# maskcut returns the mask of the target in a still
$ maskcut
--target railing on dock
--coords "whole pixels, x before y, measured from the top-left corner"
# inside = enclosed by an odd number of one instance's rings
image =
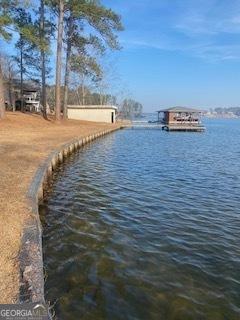
[[[136,129],[159,129],[163,130],[162,129],[163,124],[158,122],[141,121],[132,121],[128,126],[129,128]]]

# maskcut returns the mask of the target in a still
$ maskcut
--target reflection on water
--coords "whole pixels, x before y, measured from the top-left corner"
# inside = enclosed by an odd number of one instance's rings
[[[108,136],[91,144],[75,155],[59,168],[41,211],[44,228],[44,260],[48,277],[46,283],[46,298],[55,304],[57,319],[128,319],[186,320],[190,319],[233,320],[240,318],[240,177],[240,125],[239,121],[209,121],[207,132],[203,134],[187,133],[168,133],[157,130],[123,130]]]

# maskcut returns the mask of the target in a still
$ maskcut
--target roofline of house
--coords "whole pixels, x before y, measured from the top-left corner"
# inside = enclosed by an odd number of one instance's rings
[[[67,108],[70,109],[110,109],[117,110],[117,107],[116,106],[106,105],[68,105]]]
[[[173,108],[175,107],[172,108],[164,109],[157,111],[158,113],[163,112],[181,112],[186,113],[184,112],[195,113],[202,113],[203,111],[198,109],[179,107],[177,107]]]

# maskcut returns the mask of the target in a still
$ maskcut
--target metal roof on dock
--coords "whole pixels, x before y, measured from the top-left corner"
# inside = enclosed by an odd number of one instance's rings
[[[165,109],[163,109],[156,112],[184,112],[188,113],[186,112],[193,113],[200,113],[203,111],[201,110],[192,108],[184,107],[176,106],[178,107],[173,107]]]

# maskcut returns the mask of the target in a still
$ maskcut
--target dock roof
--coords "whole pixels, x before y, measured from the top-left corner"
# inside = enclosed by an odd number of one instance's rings
[[[178,107],[173,107],[165,109],[163,109],[156,112],[181,112],[196,113],[200,113],[203,111],[201,110],[192,108],[184,107],[176,106]]]

